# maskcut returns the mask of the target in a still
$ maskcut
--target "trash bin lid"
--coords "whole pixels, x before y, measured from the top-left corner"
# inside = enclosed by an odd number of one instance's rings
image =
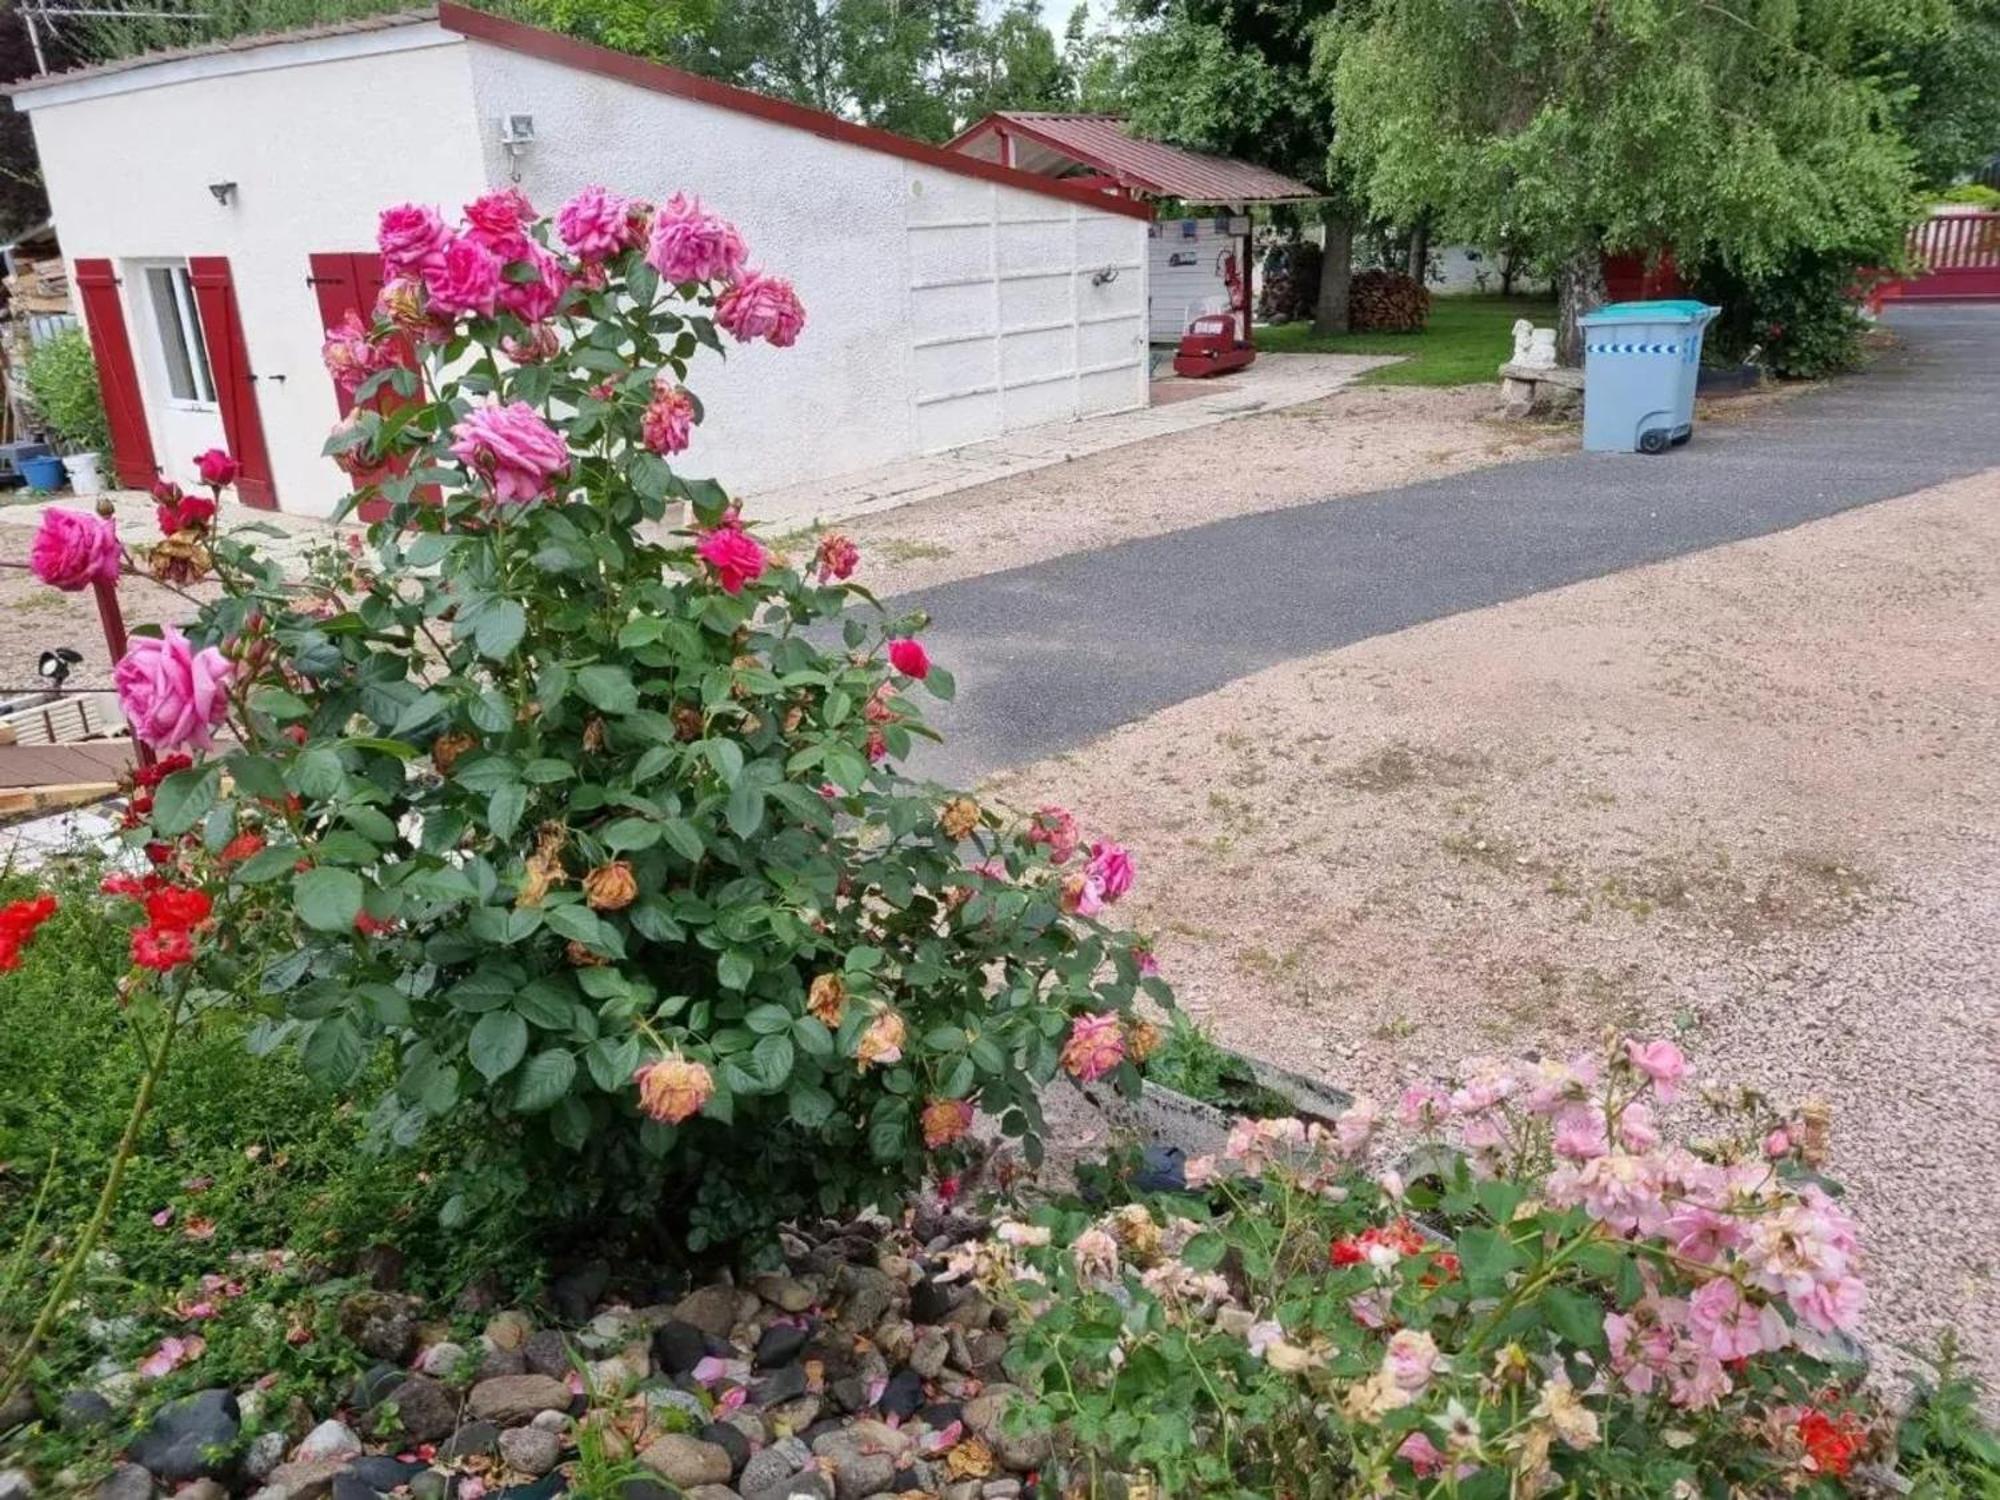
[[[1608,304],[1582,317],[1579,321],[1585,327],[1644,322],[1673,322],[1686,323],[1705,322],[1720,310],[1694,299],[1669,299]]]

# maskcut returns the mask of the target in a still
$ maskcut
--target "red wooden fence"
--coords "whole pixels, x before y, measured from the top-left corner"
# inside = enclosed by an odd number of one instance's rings
[[[1889,284],[1880,294],[1907,300],[2000,300],[2000,212],[1953,206],[1941,207],[1909,233],[1908,250],[1921,269],[1914,277]]]

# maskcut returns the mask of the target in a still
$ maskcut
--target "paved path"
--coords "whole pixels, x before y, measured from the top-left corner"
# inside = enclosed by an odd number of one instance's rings
[[[2000,464],[2000,305],[1895,309],[1890,320],[1902,343],[1867,370],[1741,423],[1697,429],[1693,443],[1662,457],[1579,454],[1489,468],[1410,487],[1234,519],[896,598],[895,607],[928,609],[935,621],[926,641],[958,677],[958,703],[935,714],[947,744],[920,752],[914,770],[957,783],[1079,745],[1103,732],[1272,664],[1452,614],[1809,521]]]

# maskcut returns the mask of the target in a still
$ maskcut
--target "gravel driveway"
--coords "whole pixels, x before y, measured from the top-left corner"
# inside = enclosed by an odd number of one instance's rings
[[[1834,1172],[1850,1186],[1875,1262],[1874,1338],[1885,1358],[1954,1324],[1991,1378],[2000,1370],[2000,722],[2000,468],[1782,532],[1444,619],[1266,670],[994,781],[991,792],[1018,806],[1058,800],[1135,850],[1141,880],[1120,915],[1150,931],[1184,1005],[1235,1047],[1381,1097],[1410,1070],[1441,1068],[1470,1053],[1590,1044],[1607,1028],[1678,1034],[1703,1073],[1793,1100],[1819,1094],[1835,1108]]]

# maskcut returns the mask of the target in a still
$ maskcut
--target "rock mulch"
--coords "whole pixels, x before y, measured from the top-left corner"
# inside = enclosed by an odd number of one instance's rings
[[[624,1486],[628,1500],[864,1500],[915,1493],[944,1500],[1013,1500],[1034,1494],[1035,1473],[1050,1457],[1047,1436],[1016,1433],[1004,1418],[1019,1392],[1003,1380],[1006,1316],[979,1291],[944,1280],[945,1252],[987,1230],[984,1221],[929,1204],[904,1229],[868,1218],[785,1238],[786,1271],[700,1287],[675,1301],[639,1306],[605,1296],[611,1278],[601,1265],[553,1284],[547,1299],[567,1328],[510,1309],[493,1315],[476,1342],[453,1343],[415,1299],[390,1292],[357,1292],[340,1308],[343,1334],[375,1359],[341,1408],[321,1420],[260,1410],[260,1391],[205,1390],[164,1406],[96,1490],[97,1500],[150,1500],[170,1492],[197,1500],[355,1500],[406,1495],[421,1500],[533,1500],[566,1493],[581,1443],[639,1473]]]

